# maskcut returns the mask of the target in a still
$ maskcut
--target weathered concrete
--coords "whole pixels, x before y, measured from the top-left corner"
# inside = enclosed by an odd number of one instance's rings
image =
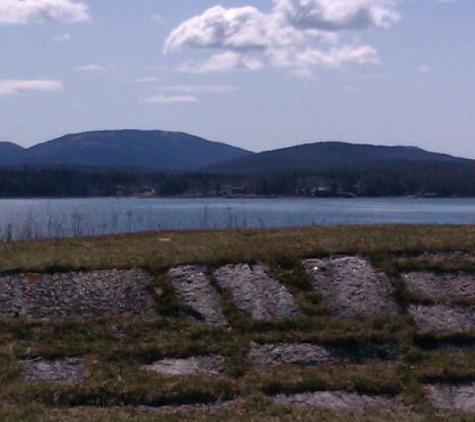
[[[393,288],[388,278],[384,273],[376,272],[366,260],[356,257],[345,257],[336,259],[310,259],[303,262],[306,271],[314,280],[314,288],[321,294],[326,305],[334,315],[339,317],[364,319],[376,316],[388,316],[399,313],[399,308],[393,296]]]
[[[224,358],[218,355],[210,355],[208,356],[200,356],[183,359],[179,359],[169,358],[161,360],[150,365],[144,366],[145,370],[161,375],[188,375],[195,376],[199,375],[218,376],[223,368]]]
[[[146,318],[152,318],[156,316],[154,309],[154,299],[146,287],[151,281],[151,276],[143,270],[103,270],[101,271],[77,272],[51,274],[23,274],[12,276],[0,277],[0,317],[16,317],[29,319],[52,320],[90,318],[106,318],[134,316],[140,316]]]
[[[82,381],[85,376],[84,360],[76,358],[65,358],[67,359],[49,360],[44,359],[26,360],[21,362],[25,380],[31,382],[49,382],[74,383]]]
[[[206,268],[202,266],[182,266],[171,269],[168,273],[172,281],[173,286],[179,298],[200,315],[205,322],[210,325],[222,326],[229,325],[222,312],[221,308],[219,295],[206,276]]]
[[[440,384],[428,385],[424,387],[429,400],[434,407],[444,410],[457,410],[462,411],[475,412],[475,383],[471,384],[462,385]]]
[[[417,297],[427,298],[435,300],[471,300],[475,299],[475,275],[461,272],[455,273],[450,273],[438,274],[426,271],[420,271],[418,272],[412,272],[403,274],[402,276],[409,292]]]
[[[449,305],[438,304],[433,306],[417,305],[413,305],[409,306],[408,311],[415,323],[418,329],[422,332],[432,332],[436,333],[451,332],[460,332],[475,331],[475,308],[469,306]]]
[[[308,406],[336,410],[362,410],[372,408],[376,408],[385,409],[394,406],[398,403],[398,399],[382,396],[376,396],[362,395],[340,391],[322,391],[322,392],[295,394],[296,395],[279,395],[274,398],[276,404],[283,405]]]
[[[283,364],[306,365],[310,366],[329,365],[337,365],[370,362],[375,363],[385,361],[395,360],[400,356],[397,347],[384,344],[373,344],[342,346],[323,346],[305,343],[288,343],[262,344],[252,343],[248,358],[254,365],[261,367],[268,367]]]
[[[214,276],[218,281],[221,288],[230,292],[237,307],[246,314],[257,320],[271,321],[300,316],[300,314],[293,297],[287,290],[287,289],[276,280],[269,276],[264,266],[260,265],[249,266],[248,264],[241,264],[239,265],[229,265],[222,267],[214,272]]]

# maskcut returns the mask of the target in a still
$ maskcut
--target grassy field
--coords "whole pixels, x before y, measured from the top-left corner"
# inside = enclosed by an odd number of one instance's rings
[[[155,285],[165,293],[157,299],[158,320],[150,321],[137,319],[55,322],[28,322],[16,319],[0,319],[0,421],[309,421],[475,421],[475,415],[436,411],[425,397],[422,385],[428,382],[463,382],[475,380],[475,354],[468,348],[439,349],[440,344],[475,344],[475,333],[444,335],[423,335],[418,333],[411,319],[406,315],[362,321],[341,320],[331,317],[301,266],[301,258],[337,255],[362,255],[388,274],[397,292],[397,300],[403,309],[410,303],[423,300],[409,295],[400,279],[400,273],[407,270],[428,269],[435,271],[473,271],[475,267],[475,226],[358,226],[354,227],[310,227],[294,229],[166,232],[103,237],[0,244],[0,272],[4,274],[19,272],[39,272],[142,267],[153,273]],[[205,264],[210,270],[223,263],[264,262],[270,265],[272,273],[293,293],[304,317],[276,323],[253,322],[241,314],[227,298],[223,299],[223,310],[233,329],[209,328],[188,317],[187,310],[176,297],[165,274],[167,269],[178,264],[193,263]],[[246,358],[252,341],[260,343],[273,342],[302,342],[349,346],[366,342],[383,342],[396,345],[401,352],[401,358],[394,362],[315,368],[299,368],[284,366],[269,370],[252,368]],[[365,394],[401,395],[402,403],[393,409],[363,412],[334,412],[316,409],[289,408],[273,404],[272,394],[340,389]],[[40,357],[53,359],[68,356],[87,358],[87,378],[77,386],[48,383],[27,384],[22,378],[19,360]],[[216,378],[188,377],[158,377],[142,370],[141,366],[169,356],[184,357],[211,353],[222,354],[226,359],[224,375]],[[236,405],[221,410],[145,411],[137,408],[236,400]]]

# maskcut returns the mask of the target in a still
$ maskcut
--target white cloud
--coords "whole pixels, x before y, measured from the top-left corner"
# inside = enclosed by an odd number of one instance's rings
[[[90,20],[89,8],[84,2],[74,2],[70,0],[0,0],[0,25],[9,25],[33,23],[39,23],[51,21],[65,22],[69,23],[82,22]]]
[[[56,42],[66,42],[70,40],[71,40],[71,34],[69,33],[64,33],[52,37],[52,40]]]
[[[237,88],[232,86],[222,85],[179,85],[175,86],[166,86],[159,88],[163,92],[167,92],[187,94],[212,93],[210,94],[225,94],[230,93],[236,90]]]
[[[165,42],[164,53],[176,52],[185,48],[203,49],[215,51],[209,58],[201,62],[184,63],[178,70],[201,73],[226,71],[241,68],[252,70],[259,70],[267,66],[289,68],[293,74],[308,76],[314,66],[336,67],[347,64],[355,64],[360,65],[377,63],[377,52],[372,46],[357,44],[347,44],[345,35],[351,31],[359,31],[371,28],[387,28],[401,17],[396,8],[396,0],[274,0],[274,10],[267,15],[254,7],[226,8],[216,6],[184,22],[172,31]]]
[[[327,31],[358,30],[374,27],[387,27],[398,20],[400,16],[396,9],[396,0],[275,0],[276,11],[284,14],[291,24],[296,27],[308,29],[315,29]]]
[[[149,104],[165,105],[195,103],[199,101],[195,96],[188,95],[176,96],[168,96],[160,94],[160,95],[153,96],[142,99],[142,103]]]
[[[159,23],[161,23],[163,21],[163,17],[162,16],[158,14],[155,14],[151,16],[151,19],[156,22]]]
[[[110,68],[110,66],[106,66],[95,64],[89,64],[79,67],[77,70],[84,72],[105,72],[109,70]]]
[[[53,80],[0,80],[0,96],[17,95],[24,91],[58,92],[61,91],[63,88],[62,82]]]
[[[134,80],[134,82],[141,83],[151,83],[158,82],[159,80],[159,78],[155,77],[145,77],[143,78],[139,78]]]

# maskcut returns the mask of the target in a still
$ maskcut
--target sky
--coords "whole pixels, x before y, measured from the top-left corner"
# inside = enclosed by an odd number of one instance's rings
[[[475,0],[98,0],[0,0],[0,141],[10,141],[26,147],[69,133],[107,129],[155,129],[185,132],[255,151],[261,151],[317,141],[335,141],[387,145],[411,145],[475,159]]]

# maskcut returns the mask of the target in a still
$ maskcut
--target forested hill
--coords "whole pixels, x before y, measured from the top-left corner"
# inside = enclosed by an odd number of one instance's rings
[[[4,166],[27,165],[54,165],[148,169],[164,171],[189,171],[247,155],[252,152],[225,144],[206,140],[199,137],[180,132],[125,130],[118,131],[105,131],[87,132],[68,135],[25,149],[13,144],[0,144],[0,165]]]
[[[437,153],[432,153],[416,147],[394,146],[395,147],[353,144],[340,142],[321,142],[319,143],[307,144],[281,149],[269,151],[238,158],[224,163],[210,166],[204,170],[211,173],[243,175],[281,173],[292,172],[327,171],[332,170],[359,170],[377,168],[381,170],[402,164],[419,163],[470,163],[470,160]]]

